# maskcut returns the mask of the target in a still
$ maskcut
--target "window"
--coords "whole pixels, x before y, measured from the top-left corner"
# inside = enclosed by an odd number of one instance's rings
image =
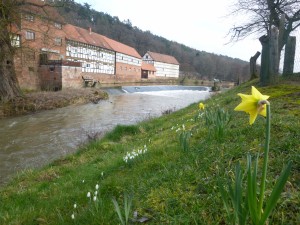
[[[57,38],[56,36],[55,41],[55,45],[61,46],[62,44],[62,38]]]
[[[11,35],[11,45],[15,47],[20,47],[20,35]]]
[[[55,66],[54,65],[50,65],[49,68],[50,72],[54,72],[55,68]]]
[[[54,25],[56,28],[61,29],[62,29],[62,24],[55,22]]]
[[[26,31],[26,32],[25,36],[26,40],[34,40],[35,38],[35,33],[31,31]]]
[[[25,20],[33,22],[34,20],[34,15],[29,14],[25,14]]]

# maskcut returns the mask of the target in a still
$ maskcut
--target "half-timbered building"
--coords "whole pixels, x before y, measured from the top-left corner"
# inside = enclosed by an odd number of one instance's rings
[[[156,69],[156,77],[174,78],[178,78],[179,76],[179,63],[176,59],[175,57],[168,55],[152,52],[148,51],[143,57],[143,62],[148,64],[152,64]]]
[[[153,80],[161,78],[178,78],[179,72],[179,64],[174,57],[152,52],[148,52],[142,57],[134,48],[94,32],[89,28],[85,29],[65,23],[63,19],[54,7],[46,6],[44,1],[38,0],[27,0],[34,4],[28,4],[23,6],[21,12],[22,14],[20,23],[13,26],[12,39],[12,44],[17,47],[20,47],[15,60],[17,78],[22,89],[35,89],[58,90],[64,88],[77,87],[81,87],[88,84],[106,83],[139,82],[146,79]]]
[[[127,81],[139,81],[141,78],[141,72],[142,58],[137,51],[133,48],[129,46],[111,39],[106,37],[104,37],[105,40],[116,53],[116,76],[117,80],[122,81],[120,80]]]

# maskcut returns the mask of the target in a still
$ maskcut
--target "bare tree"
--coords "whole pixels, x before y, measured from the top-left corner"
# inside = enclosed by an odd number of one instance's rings
[[[247,21],[234,27],[230,29],[230,33],[232,34],[231,39],[232,41],[236,41],[247,37],[253,34],[257,34],[261,36],[261,34],[268,34],[270,31],[272,26],[279,28],[281,21],[281,17],[283,14],[285,19],[284,24],[284,30],[282,39],[279,44],[279,51],[281,51],[287,40],[290,33],[300,27],[300,0],[237,0],[237,3],[234,5],[234,9],[231,14],[234,15],[247,15],[249,16]]]
[[[231,15],[248,15],[248,20],[241,24],[237,25],[230,29],[231,37],[231,41],[237,41],[245,38],[253,34],[259,35],[261,39],[268,41],[271,36],[271,32],[273,27],[275,27],[279,30],[277,50],[278,54],[278,57],[276,57],[277,62],[271,62],[271,63],[279,66],[280,54],[284,46],[287,42],[290,33],[300,27],[300,0],[237,0]],[[262,63],[270,64],[269,60],[262,60]],[[263,33],[265,37],[262,36]]]
[[[22,94],[18,82],[15,70],[14,57],[16,53],[16,49],[20,47],[21,41],[17,34],[18,34],[21,28],[20,24],[21,22],[21,10],[24,5],[31,5],[39,7],[46,7],[59,6],[65,3],[67,0],[53,0],[49,1],[33,0],[0,0],[0,101],[4,101],[12,99]]]

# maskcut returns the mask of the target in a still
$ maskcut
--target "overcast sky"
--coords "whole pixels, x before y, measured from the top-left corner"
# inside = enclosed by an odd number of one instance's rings
[[[74,0],[81,4],[86,3],[90,4],[92,9],[106,13],[112,16],[116,16],[122,21],[129,19],[133,25],[144,31],[149,30],[151,33],[182,44],[195,49],[223,55],[248,61],[252,55],[261,50],[261,46],[258,40],[254,37],[248,38],[233,44],[227,44],[230,37],[227,36],[229,29],[239,22],[240,18],[226,17],[229,13],[234,0],[220,0],[216,1],[210,0],[187,0],[183,1],[167,0],[153,0],[149,1],[133,0]]]

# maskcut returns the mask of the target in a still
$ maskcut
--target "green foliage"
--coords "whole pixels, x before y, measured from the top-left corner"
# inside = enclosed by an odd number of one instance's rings
[[[139,130],[138,126],[134,125],[117,125],[112,132],[110,132],[104,137],[106,138],[113,141],[120,141],[122,137],[123,137],[127,135],[136,135],[139,131]]]
[[[235,178],[234,183],[233,185],[230,179],[227,181],[228,191],[225,190],[224,186],[226,186],[223,182],[219,181],[219,187],[221,195],[224,205],[226,211],[229,219],[229,222],[234,225],[237,224],[242,225],[246,224],[247,220],[248,212],[248,206],[245,200],[245,196],[243,196],[243,185],[242,179],[243,181],[243,176],[241,168],[239,162],[236,166],[235,171]]]
[[[189,140],[191,136],[191,131],[189,131],[183,130],[179,135],[180,145],[181,147],[184,151],[188,151],[189,149]]]
[[[119,205],[116,199],[114,198],[112,198],[112,201],[114,205],[116,211],[118,215],[118,217],[122,225],[127,225],[129,221],[129,216],[131,211],[132,203],[132,196],[125,193],[124,196],[124,206],[123,213],[122,213]],[[123,215],[124,213],[124,217],[123,219]]]
[[[252,156],[248,155],[247,162],[247,203],[249,208],[251,221],[255,225],[262,225],[266,224],[267,220],[269,217],[272,211],[275,207],[280,197],[284,187],[288,179],[291,169],[291,162],[289,161],[287,165],[282,172],[275,185],[272,191],[270,196],[265,204],[265,209],[260,209],[257,200],[257,192],[258,188],[257,183],[258,159],[258,156],[254,163],[253,173],[251,169],[252,165],[251,161],[251,157]],[[264,192],[260,192],[260,196],[265,194]]]
[[[205,123],[209,131],[209,133],[208,137],[210,138],[212,137],[218,140],[219,141],[224,137],[225,133],[226,127],[230,121],[231,120],[231,116],[228,111],[226,111],[222,108],[218,108],[220,107],[211,109],[207,108],[204,113]]]
[[[275,207],[280,197],[283,190],[284,186],[288,179],[291,168],[291,161],[284,169],[273,189],[270,196],[265,204],[265,209],[261,210],[259,207],[258,196],[257,174],[258,168],[258,155],[254,163],[253,172],[252,169],[251,157],[252,156],[248,155],[247,160],[246,181],[246,185],[243,185],[243,173],[239,162],[236,166],[234,184],[229,178],[227,182],[227,191],[224,187],[226,184],[219,180],[218,184],[220,193],[224,204],[224,207],[228,216],[229,223],[234,225],[237,224],[241,225],[248,224],[246,219],[250,216],[251,224],[256,225],[265,225],[272,211]],[[265,193],[260,192],[259,195],[265,195]]]
[[[263,160],[262,176],[261,178],[260,187],[258,187],[257,182],[258,160],[258,155],[254,164],[253,173],[252,168],[251,156],[248,153],[247,162],[247,188],[245,196],[243,198],[242,181],[242,173],[240,168],[240,164],[237,164],[235,174],[235,189],[233,189],[231,183],[228,184],[228,192],[223,189],[223,183],[219,185],[224,204],[226,211],[229,216],[229,219],[232,224],[238,224],[243,225],[247,223],[248,209],[250,213],[251,224],[258,225],[262,225],[266,224],[268,218],[275,207],[290,173],[291,167],[291,162],[289,162],[287,166],[283,171],[277,182],[273,188],[271,195],[265,204],[267,206],[263,210],[265,194],[265,187],[267,176],[267,171],[269,154],[270,136],[270,126],[271,122],[270,109],[270,104],[266,101],[266,130]],[[229,206],[230,204],[226,196],[229,196],[233,207],[233,216]],[[254,105],[248,102],[243,104],[249,103],[250,107]],[[258,189],[260,189],[259,194],[257,194]]]

